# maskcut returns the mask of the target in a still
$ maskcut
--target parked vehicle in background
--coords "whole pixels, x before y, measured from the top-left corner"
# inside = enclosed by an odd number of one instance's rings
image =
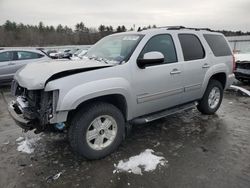
[[[62,58],[70,59],[73,55],[75,52],[79,50],[79,48],[74,48],[68,51],[69,52],[64,52],[62,56]]]
[[[234,53],[236,64],[235,76],[239,81],[246,82],[250,82],[250,36],[237,36],[233,37],[228,37],[229,40]]]
[[[89,49],[84,60],[73,63],[67,63],[67,61],[41,64],[30,64],[16,74],[11,89],[16,98],[9,106],[9,112],[18,125],[26,130],[33,130],[37,133],[53,127],[69,129],[69,139],[72,149],[88,159],[99,159],[113,152],[121,143],[130,124],[138,124],[147,123],[172,114],[195,107],[203,114],[214,114],[220,106],[223,96],[223,90],[228,88],[234,80],[233,70],[234,66],[233,56],[228,43],[222,34],[207,30],[178,27],[157,28],[138,32],[127,32],[115,34],[105,37]]]
[[[51,60],[45,53],[40,50],[16,49],[3,49],[1,50],[0,51],[0,83],[10,82],[13,78],[14,74],[21,68],[25,65],[29,63],[42,62],[46,61]]]
[[[70,59],[73,60],[78,60],[82,59],[85,54],[86,56],[86,54],[88,50],[88,48],[83,48],[85,49],[80,49],[74,53]]]

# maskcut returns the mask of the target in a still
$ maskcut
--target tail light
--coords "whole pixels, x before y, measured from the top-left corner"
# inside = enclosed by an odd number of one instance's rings
[[[232,58],[233,56],[233,62],[232,60],[233,65],[232,68],[232,72],[235,72],[236,68],[235,56],[233,54]]]

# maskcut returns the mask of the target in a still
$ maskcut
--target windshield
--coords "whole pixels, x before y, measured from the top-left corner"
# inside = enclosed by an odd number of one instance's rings
[[[101,40],[97,43],[91,48],[88,51],[86,55],[89,58],[96,58],[103,59],[106,61],[113,61],[121,63],[121,62],[126,61],[129,59],[132,53],[143,36],[143,35],[128,34],[126,35],[114,35],[106,37]]]

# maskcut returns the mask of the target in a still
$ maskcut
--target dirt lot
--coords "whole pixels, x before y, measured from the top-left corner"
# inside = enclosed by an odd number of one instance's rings
[[[184,187],[223,187],[227,188],[234,187],[250,187],[250,98],[244,97],[232,92],[225,92],[225,96],[221,107],[217,114],[212,116],[202,115],[196,110],[181,113],[146,125],[134,126],[131,135],[125,140],[120,148],[113,154],[101,160],[95,161],[88,161],[72,154],[67,141],[67,137],[63,134],[44,134],[40,135],[41,139],[37,143],[35,150],[32,154],[17,152],[18,142],[15,140],[21,136],[38,137],[32,133],[23,133],[9,117],[6,103],[11,99],[8,87],[1,88],[0,103],[0,188],[15,187],[87,187]],[[137,155],[146,149],[153,149],[156,153],[165,157],[168,161],[167,165],[159,168],[152,172],[143,172],[143,176],[125,172],[119,173],[113,173],[114,167],[120,160],[127,159],[132,156]],[[55,175],[60,172],[63,172],[57,180],[49,181],[48,177]]]

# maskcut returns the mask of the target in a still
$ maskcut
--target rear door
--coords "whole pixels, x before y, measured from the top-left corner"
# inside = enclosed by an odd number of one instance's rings
[[[15,64],[14,61],[14,52],[12,51],[3,51],[5,52],[0,52],[0,81],[4,81],[7,80],[5,81],[12,79],[13,75],[13,70],[12,70]]]
[[[182,62],[183,62],[184,75],[183,75],[185,79],[183,81],[184,85],[184,89],[185,91],[183,97],[184,102],[187,102],[195,100],[201,97],[202,95],[202,85],[207,71],[211,65],[207,57],[202,43],[200,39],[197,35],[193,34],[185,33],[180,33],[182,34],[178,34],[178,36],[182,50],[183,58]]]

